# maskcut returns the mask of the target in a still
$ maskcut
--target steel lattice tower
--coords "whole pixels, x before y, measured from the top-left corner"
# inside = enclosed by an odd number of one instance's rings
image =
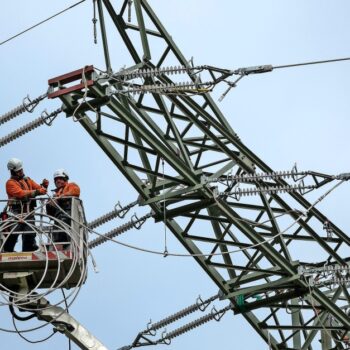
[[[281,187],[289,185],[282,177],[252,178],[248,181],[258,194],[254,199],[244,196],[239,198],[228,195],[240,177],[258,173],[273,173],[273,170],[243,144],[208,93],[191,94],[187,91],[160,93],[146,87],[136,95],[121,93],[123,82],[112,75],[104,15],[109,15],[129,51],[132,61],[130,70],[154,69],[169,65],[179,65],[188,69],[186,78],[195,83],[200,84],[191,73],[191,66],[174,42],[146,0],[133,0],[138,25],[127,23],[129,0],[121,1],[97,0],[97,5],[106,65],[106,75],[99,76],[93,68],[87,67],[78,73],[86,78],[79,91],[67,91],[60,85],[54,86],[64,104],[66,113],[74,116],[141,196],[141,205],[150,207],[157,222],[164,221],[167,227],[201,266],[223,293],[223,298],[232,301],[234,314],[240,313],[261,337],[274,349],[314,349],[316,338],[321,331],[322,349],[330,349],[332,345],[331,336],[340,341],[335,344],[337,349],[346,349],[346,344],[341,342],[350,326],[350,319],[346,309],[350,299],[348,288],[341,284],[329,288],[310,286],[298,271],[298,267],[313,263],[312,257],[308,258],[299,249],[309,249],[320,258],[319,264],[347,264],[350,238],[308,202],[302,194],[296,191],[280,195],[277,191],[262,192],[262,188]],[[171,84],[172,80],[165,74],[145,74],[143,78],[143,86]],[[319,179],[316,173],[313,177],[318,187],[328,183],[330,179]],[[325,222],[332,233],[331,238],[324,229]],[[285,232],[281,229],[293,223],[292,228]],[[139,45],[130,37],[138,35]],[[213,183],[219,183],[219,195]],[[233,174],[227,182],[227,173]],[[97,122],[91,121],[96,114]],[[304,217],[299,214],[308,210]]]

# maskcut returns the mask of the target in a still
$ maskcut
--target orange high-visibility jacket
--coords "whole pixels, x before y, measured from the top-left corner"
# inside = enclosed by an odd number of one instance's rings
[[[77,184],[73,182],[69,183],[67,182],[64,186],[56,191],[56,197],[70,197],[68,196],[79,197],[80,195],[80,188]]]
[[[12,178],[9,179],[6,184],[6,191],[9,199],[27,199],[35,196],[35,190],[37,190],[41,188],[41,186],[34,181],[28,177],[26,177],[20,180],[19,180]]]

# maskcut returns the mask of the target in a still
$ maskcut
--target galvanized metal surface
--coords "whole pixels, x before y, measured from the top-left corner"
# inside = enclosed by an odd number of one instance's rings
[[[60,96],[67,109],[69,115],[76,111],[75,117],[141,196],[141,204],[150,206],[157,221],[163,221],[234,306],[234,312],[242,314],[247,321],[272,349],[311,349],[318,346],[316,334],[322,332],[322,349],[329,349],[332,342],[328,335],[339,341],[335,344],[341,349],[347,345],[341,342],[350,326],[350,318],[343,306],[349,304],[350,298],[346,288],[310,288],[306,280],[298,275],[298,264],[313,263],[312,258],[300,253],[300,242],[304,242],[314,253],[324,257],[319,264],[336,262],[344,265],[349,257],[350,238],[333,223],[329,223],[334,236],[330,240],[322,229],[328,218],[311,204],[301,193],[293,192],[282,195],[259,192],[260,188],[289,185],[284,179],[260,179],[253,182],[259,196],[254,201],[244,197],[239,201],[226,197],[216,197],[212,186],[201,181],[203,175],[214,178],[230,172],[236,174],[273,173],[272,169],[243,144],[210,96],[202,93],[192,96],[186,93],[170,94],[153,94],[147,99],[142,92],[137,100],[123,94],[108,95],[106,86],[121,87],[113,80],[100,83],[90,72],[85,78],[94,80],[94,84],[87,87],[89,96],[73,93]],[[126,0],[119,6],[107,0],[100,0],[98,12],[102,13],[102,5],[111,18],[129,51],[132,61],[130,65],[150,69],[169,63],[191,67],[146,0],[134,0],[138,25],[131,25],[125,21],[127,4]],[[93,123],[89,117],[89,107],[77,111],[78,102],[82,105],[88,100],[95,101],[93,113],[97,115],[97,122]],[[145,77],[142,84],[173,83],[168,76]],[[108,51],[107,33],[100,16],[107,71],[111,66]],[[161,44],[165,47],[163,54],[156,60],[152,55],[152,46]],[[129,35],[130,31],[139,32],[141,45],[136,45]],[[230,192],[232,183],[221,184],[221,192]],[[327,333],[327,321],[331,315],[334,327]],[[282,230],[291,223],[295,224],[287,233]],[[307,211],[306,217],[300,219],[300,212]],[[146,23],[151,23],[155,29],[147,29]],[[163,159],[166,165],[164,174],[161,165]],[[232,247],[242,251],[232,253]],[[237,304],[237,295],[243,303]],[[104,127],[106,119],[110,127]]]

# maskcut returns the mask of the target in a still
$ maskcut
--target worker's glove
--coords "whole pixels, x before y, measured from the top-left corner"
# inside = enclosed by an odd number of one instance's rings
[[[342,180],[346,181],[350,179],[350,173],[343,173],[336,176],[337,181],[338,180]]]
[[[47,192],[46,188],[40,187],[42,188],[40,188],[36,190],[35,189],[35,193],[34,196],[43,195],[45,195]]]
[[[45,188],[46,190],[48,188],[49,184],[49,180],[45,179],[44,178],[41,184],[41,186]]]

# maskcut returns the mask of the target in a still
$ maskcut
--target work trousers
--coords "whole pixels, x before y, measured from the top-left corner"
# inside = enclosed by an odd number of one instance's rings
[[[33,214],[25,218],[24,222],[18,223],[15,227],[10,229],[8,234],[4,233],[5,242],[3,248],[3,252],[13,252],[18,239],[19,234],[22,234],[22,251],[24,252],[33,251],[37,249],[36,241],[35,240],[36,234],[33,229],[26,221],[33,225],[35,224],[35,218]],[[15,232],[17,233],[10,233]]]
[[[60,212],[56,213],[55,218],[58,220],[55,220],[58,227],[62,226],[66,231],[67,227],[62,225],[61,222],[65,224],[70,228],[71,224],[71,219],[67,216],[65,212],[59,211]],[[66,232],[62,230],[62,231],[53,233],[52,238],[53,242],[70,242],[71,238]],[[66,212],[70,215],[71,210],[66,208]]]

